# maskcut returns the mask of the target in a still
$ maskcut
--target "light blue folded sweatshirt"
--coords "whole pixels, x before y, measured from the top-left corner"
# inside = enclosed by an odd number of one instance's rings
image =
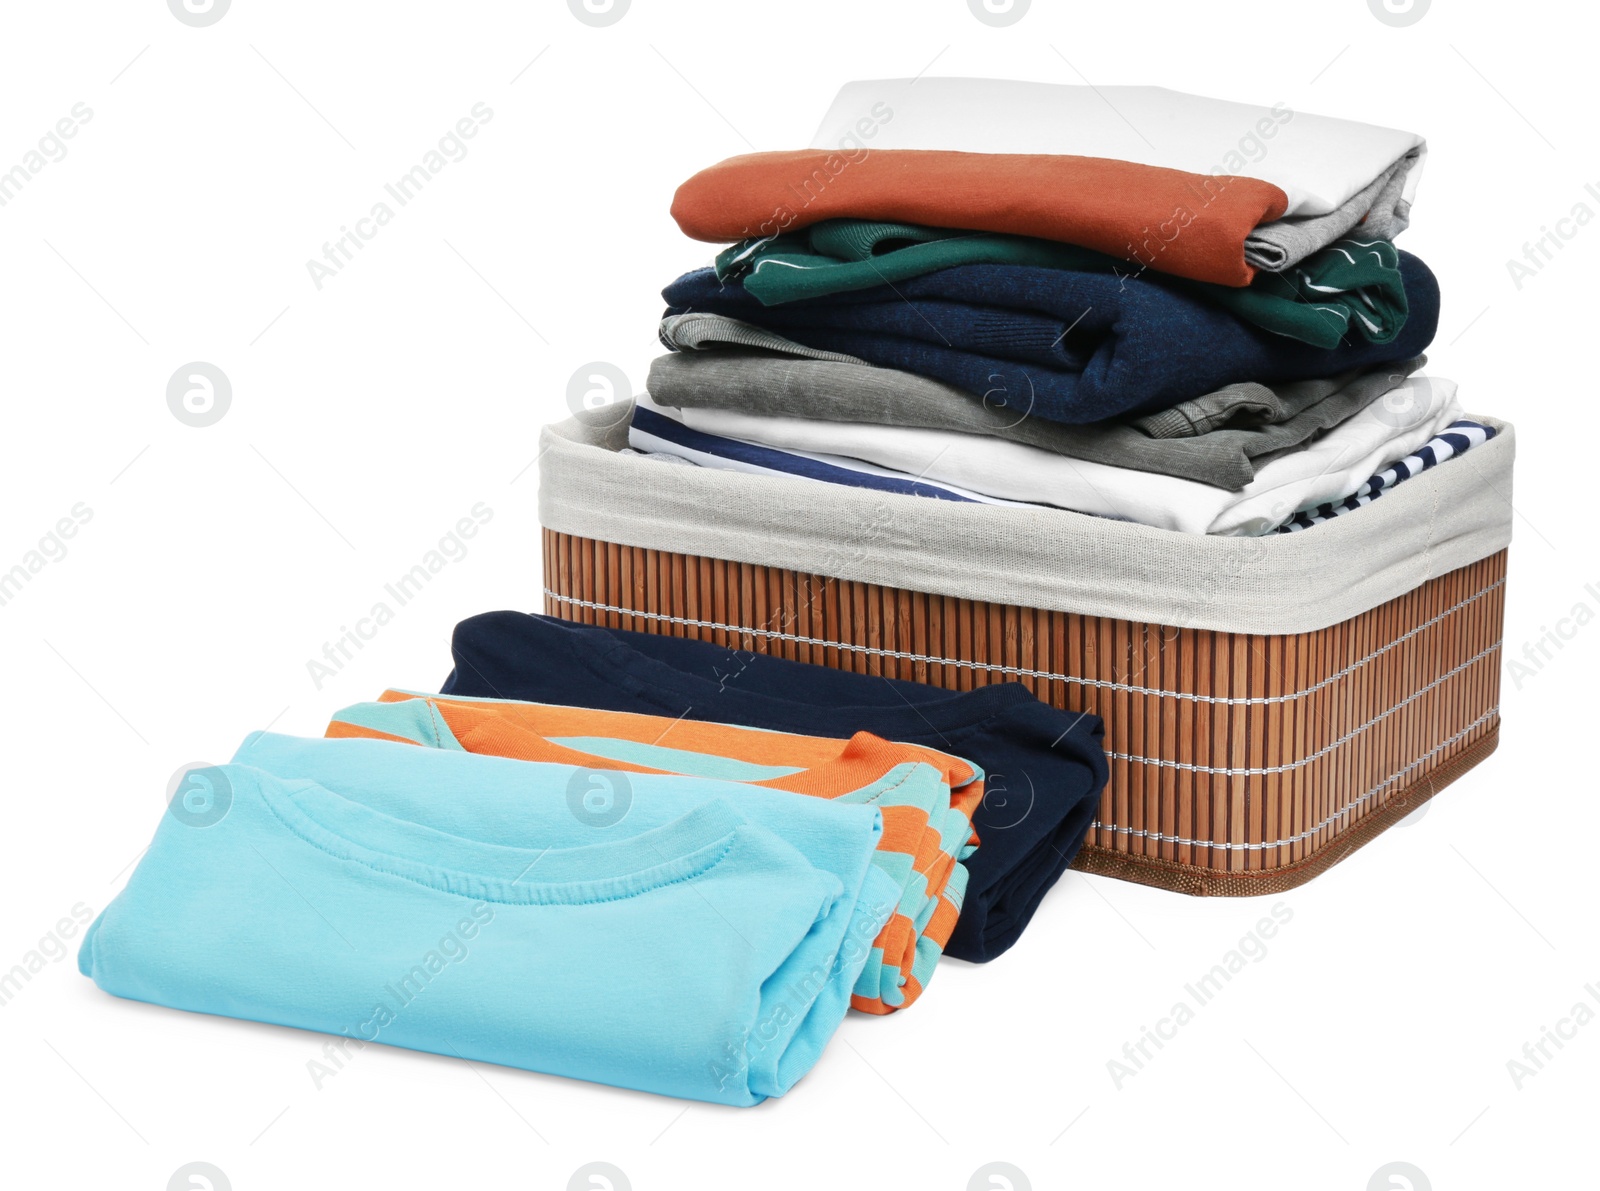
[[[85,935],[78,966],[109,993],[177,1008],[269,1022],[693,1099],[748,1106],[786,1091],[815,1064],[848,1007],[849,993],[899,892],[870,861],[882,828],[876,809],[693,778],[635,774],[605,776],[626,813],[596,818],[569,795],[594,788],[595,772],[380,741],[307,739],[256,733],[229,764],[196,772],[190,786],[210,794],[174,800],[130,880]]]

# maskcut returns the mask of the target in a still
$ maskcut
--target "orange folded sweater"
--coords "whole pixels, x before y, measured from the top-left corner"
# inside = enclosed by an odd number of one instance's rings
[[[719,242],[771,236],[833,218],[848,217],[1032,236],[1085,247],[1165,273],[1228,286],[1247,286],[1256,274],[1243,255],[1246,238],[1257,225],[1282,217],[1289,200],[1279,187],[1253,178],[1200,174],[1103,158],[920,150],[861,151],[804,150],[740,155],[698,172],[678,188],[670,211],[684,233],[698,240]]]

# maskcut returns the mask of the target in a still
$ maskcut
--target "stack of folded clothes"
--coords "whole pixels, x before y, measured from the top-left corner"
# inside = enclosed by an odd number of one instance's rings
[[[1010,948],[1083,843],[1107,779],[1099,719],[1049,708],[1016,683],[956,693],[717,647],[499,611],[457,626],[453,672],[438,695],[392,690],[336,713],[321,740],[254,732],[226,765],[189,769],[128,884],[85,934],[79,968],[112,994],[168,1006],[284,1025],[684,1097],[742,1106],[783,1094],[814,1065],[849,1008],[882,1016],[915,1004],[944,954],[983,962]]]
[[[1243,536],[1303,530],[1372,501],[1390,486],[1493,436],[1493,429],[1463,417],[1452,383],[1420,373],[1439,318],[1439,289],[1431,271],[1391,242],[1406,225],[1426,146],[1413,134],[1273,107],[1256,107],[1144,87],[1096,88],[963,79],[850,83],[841,90],[810,149],[739,156],[697,173],[678,189],[672,214],[688,236],[728,244],[713,264],[668,285],[660,338],[672,353],[655,361],[630,429],[632,450],[714,468],[785,475],[964,502],[1042,505],[1189,533]]]

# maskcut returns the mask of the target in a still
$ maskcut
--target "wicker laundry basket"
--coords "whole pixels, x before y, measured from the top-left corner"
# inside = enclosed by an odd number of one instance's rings
[[[1020,681],[1046,702],[1104,718],[1111,779],[1076,867],[1189,894],[1244,895],[1278,892],[1316,876],[1413,810],[1495,750],[1514,437],[1509,426],[1476,452],[1410,480],[1365,509],[1303,533],[1266,539],[1201,539],[1065,513],[966,506],[781,479],[676,467],[619,453],[617,433],[570,422],[547,428],[541,475],[545,609],[556,617],[687,637],[855,671],[966,689],[996,681]],[[872,536],[846,528],[883,521],[890,527]]]

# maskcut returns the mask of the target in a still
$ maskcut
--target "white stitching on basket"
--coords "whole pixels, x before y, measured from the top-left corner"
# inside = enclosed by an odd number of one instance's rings
[[[1126,753],[1108,752],[1108,758],[1139,764],[1178,769],[1190,772],[1226,776],[1249,776],[1283,774],[1312,763],[1350,741],[1389,716],[1483,659],[1501,647],[1501,641],[1496,641],[1476,654],[1342,736],[1310,754],[1293,762],[1278,766],[1229,768],[1205,766],[1162,758],[1152,758]]]
[[[841,650],[873,656],[956,667],[992,673],[1035,678],[1094,688],[1222,706],[1259,706],[1289,703],[1304,698],[1338,681],[1496,589],[1506,581],[1502,578],[1494,581],[1337,672],[1301,690],[1281,695],[1237,698],[1209,696],[1079,677],[1065,674],[889,650],[757,628],[642,611],[568,596],[544,587],[543,595],[559,603],[665,623],[722,631]]]
[[[1498,714],[1499,708],[1496,704],[1464,728],[1428,751],[1313,827],[1289,837],[1275,841],[1242,843],[1199,840],[1107,824],[1096,821],[1089,830],[1100,830],[1172,844],[1232,851],[1256,851],[1297,843],[1309,838],[1351,812],[1382,790],[1400,779]]]

